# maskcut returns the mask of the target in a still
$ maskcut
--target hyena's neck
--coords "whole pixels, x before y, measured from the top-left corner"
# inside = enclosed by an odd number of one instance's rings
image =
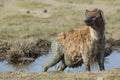
[[[102,31],[99,29],[95,29],[89,26],[91,38],[94,40],[99,40],[99,39],[104,37],[104,30]]]
[[[105,26],[105,22],[103,18],[102,17],[98,20],[100,21],[97,21],[94,25],[90,26],[89,25],[90,31],[90,32],[92,39],[98,40],[98,39],[106,37],[104,36]]]

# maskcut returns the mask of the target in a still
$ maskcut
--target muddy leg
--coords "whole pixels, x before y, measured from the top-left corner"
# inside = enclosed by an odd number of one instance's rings
[[[63,71],[67,66],[66,67],[65,63],[63,59],[60,63],[60,65],[58,67],[58,71]]]
[[[46,72],[48,69],[49,68],[55,65],[56,64],[62,59],[63,55],[58,53],[59,54],[55,54],[48,64],[47,64],[43,67],[43,71]]]

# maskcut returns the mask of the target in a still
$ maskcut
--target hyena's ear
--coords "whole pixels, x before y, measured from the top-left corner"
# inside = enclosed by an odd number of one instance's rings
[[[104,15],[103,11],[100,9],[99,8],[99,12],[98,10],[100,16],[103,17]]]

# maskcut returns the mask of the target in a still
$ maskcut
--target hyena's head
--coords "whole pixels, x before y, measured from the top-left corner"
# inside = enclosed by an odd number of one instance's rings
[[[85,14],[86,18],[85,23],[87,24],[85,25],[91,26],[102,25],[100,24],[104,25],[103,12],[102,10],[95,8],[97,9],[91,10],[86,10]]]

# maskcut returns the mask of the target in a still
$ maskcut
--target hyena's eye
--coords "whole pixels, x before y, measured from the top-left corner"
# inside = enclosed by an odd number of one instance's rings
[[[96,16],[91,16],[90,18],[91,20],[95,20],[96,18]]]

